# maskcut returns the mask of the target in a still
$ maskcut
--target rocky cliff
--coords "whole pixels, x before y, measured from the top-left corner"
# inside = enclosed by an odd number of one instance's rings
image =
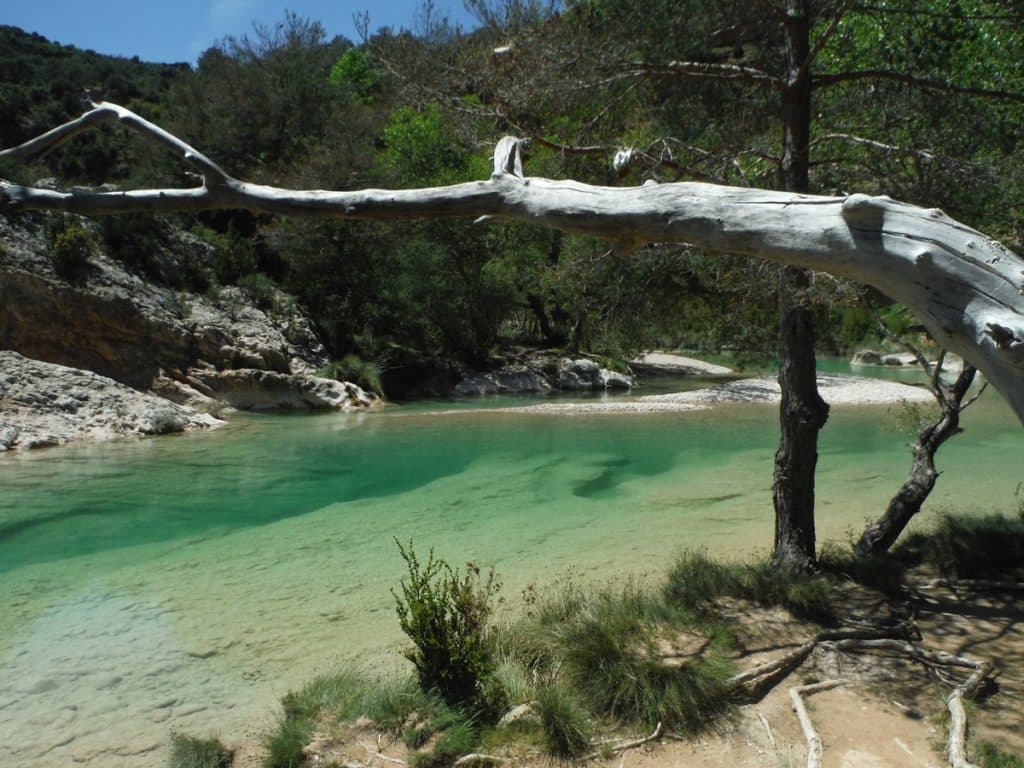
[[[173,290],[131,272],[116,258],[93,243],[72,273],[53,256],[52,217],[37,215],[0,216],[0,348],[39,361],[89,371],[137,391],[158,395],[157,404],[172,400],[191,412],[220,412],[224,405],[246,409],[297,408],[366,408],[377,400],[353,385],[316,377],[315,371],[327,362],[327,355],[301,310],[283,293],[275,294],[268,310],[258,309],[238,287],[221,288],[205,295]],[[186,232],[175,232],[173,248],[201,253],[210,247]],[[83,219],[74,222],[83,232],[91,233],[96,225]],[[5,418],[10,423],[20,411],[5,403]],[[47,407],[45,398],[35,405],[37,410]],[[82,437],[93,434],[83,426]],[[12,358],[4,357],[4,365],[10,366]],[[161,257],[173,261],[174,252]],[[35,371],[46,377],[43,367]]]

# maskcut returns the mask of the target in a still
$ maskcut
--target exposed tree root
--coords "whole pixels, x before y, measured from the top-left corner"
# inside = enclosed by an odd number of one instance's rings
[[[482,753],[471,753],[458,758],[453,764],[453,768],[462,768],[462,766],[478,764],[504,764],[510,762],[510,759],[498,756],[490,755]]]
[[[790,697],[807,743],[808,752],[807,759],[807,768],[820,768],[823,754],[823,744],[820,736],[817,732],[804,705],[802,695],[810,695],[846,684],[847,680],[833,679],[809,685],[791,687],[789,691]]]
[[[623,742],[613,746],[606,746],[601,749],[586,756],[584,759],[589,760],[598,758],[635,748],[652,741],[656,739],[661,735],[663,723],[659,722],[654,730],[650,735],[645,737]]]
[[[966,757],[967,716],[963,703],[964,699],[973,697],[986,679],[994,674],[993,663],[924,648],[902,638],[919,636],[914,625],[904,624],[895,627],[872,630],[866,629],[825,631],[777,659],[752,667],[733,676],[729,682],[737,688],[747,688],[748,692],[761,694],[799,666],[819,645],[843,652],[888,653],[908,658],[928,666],[944,681],[953,686],[951,693],[945,699],[951,718],[947,747],[949,763],[952,768],[976,768]],[[791,688],[790,695],[808,743],[808,768],[814,768],[821,764],[821,743],[799,697],[844,684],[840,679]],[[970,670],[970,676],[958,683],[948,672],[951,668]],[[772,742],[771,733],[765,720],[761,718]],[[905,712],[910,709],[899,705]]]

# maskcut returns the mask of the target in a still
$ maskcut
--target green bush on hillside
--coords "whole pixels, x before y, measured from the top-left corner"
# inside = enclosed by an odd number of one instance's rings
[[[67,220],[62,227],[56,227],[51,231],[49,256],[55,272],[62,278],[70,282],[77,282],[83,278],[87,270],[90,256],[95,252],[96,243],[92,232],[73,220]]]

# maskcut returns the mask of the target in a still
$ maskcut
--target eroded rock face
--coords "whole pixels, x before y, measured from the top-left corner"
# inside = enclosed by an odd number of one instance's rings
[[[218,412],[225,404],[238,408],[321,408],[346,410],[370,406],[380,402],[353,385],[317,378],[314,373],[329,360],[308,319],[287,295],[278,292],[269,311],[259,309],[236,287],[223,288],[208,297],[161,287],[125,269],[121,263],[96,247],[89,255],[85,266],[70,277],[58,274],[50,257],[45,215],[0,216],[0,347],[46,362],[91,371],[135,389],[148,391],[188,408]],[[202,262],[209,246],[188,233],[172,231],[173,249],[189,251]],[[158,260],[166,269],[177,268],[172,254],[161,253]],[[96,226],[82,218],[73,220],[86,231]]]
[[[252,368],[289,373],[311,373],[326,363],[327,355],[306,319],[281,293],[273,318],[250,304],[238,288],[224,288],[211,297],[176,291],[147,282],[98,249],[91,254],[83,274],[72,283],[58,275],[50,261],[44,216],[0,217],[0,304],[0,346],[37,359],[91,370],[136,388],[148,388],[163,370],[174,377],[203,361],[219,369]],[[209,247],[186,233],[178,233],[181,248],[205,249]]]
[[[144,393],[92,372],[33,360],[11,351],[0,351],[0,451],[54,446],[81,439],[106,440],[118,438],[171,433],[219,426],[222,422],[208,413],[173,403],[151,394]]]

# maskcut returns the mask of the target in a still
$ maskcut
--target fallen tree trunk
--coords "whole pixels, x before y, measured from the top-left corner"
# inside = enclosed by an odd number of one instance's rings
[[[203,174],[203,185],[190,189],[162,189],[107,192],[86,190],[63,192],[0,182],[0,202],[30,210],[55,210],[87,215],[123,213],[242,209],[273,214],[360,219],[474,217],[523,221],[612,241],[616,252],[626,254],[647,243],[671,241],[691,244],[709,253],[745,255],[827,272],[873,286],[912,309],[940,345],[957,353],[979,369],[1024,419],[1024,260],[995,241],[938,211],[862,194],[830,197],[693,183],[648,184],[624,189],[523,176],[519,141],[507,136],[496,147],[494,172],[489,180],[426,189],[337,191],[284,189],[236,180],[191,146],[121,106],[101,102],[83,117],[0,154],[0,159],[32,159],[97,123],[116,120],[182,155]]]

